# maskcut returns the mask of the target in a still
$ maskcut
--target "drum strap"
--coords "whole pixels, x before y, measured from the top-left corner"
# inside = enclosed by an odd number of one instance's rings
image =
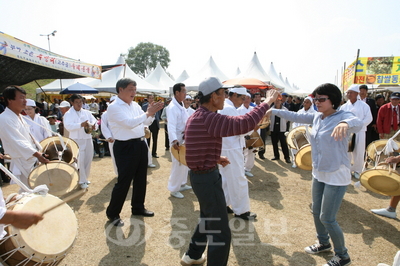
[[[32,190],[33,189],[30,189],[15,176],[2,164],[0,162],[0,170],[1,170],[8,176],[22,189],[29,193],[35,193],[43,195],[45,195],[47,194],[49,189],[48,188],[46,185],[40,185],[36,187]]]

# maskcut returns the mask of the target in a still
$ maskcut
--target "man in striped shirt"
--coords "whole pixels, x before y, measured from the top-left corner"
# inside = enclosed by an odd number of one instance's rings
[[[217,164],[224,166],[230,163],[229,158],[221,157],[222,138],[246,133],[254,128],[262,118],[272,102],[276,99],[279,94],[275,91],[268,93],[266,101],[255,108],[250,112],[242,116],[227,116],[216,113],[217,110],[223,109],[225,97],[225,89],[220,81],[213,76],[202,81],[199,86],[200,107],[187,121],[185,133],[186,153],[186,161],[190,171],[191,184],[200,204],[200,221],[192,237],[188,251],[182,256],[181,265],[185,266],[204,263],[206,258],[203,253],[208,242],[208,266],[215,265],[227,265],[229,253],[231,237],[222,183]]]

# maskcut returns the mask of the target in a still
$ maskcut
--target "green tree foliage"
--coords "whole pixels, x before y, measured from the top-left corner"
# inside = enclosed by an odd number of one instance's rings
[[[135,48],[131,47],[128,51],[128,53],[125,57],[126,62],[131,69],[137,74],[143,78],[147,76],[150,72],[156,68],[157,63],[158,61],[165,70],[169,66],[170,60],[169,55],[169,51],[165,47],[148,42],[143,44],[143,42],[138,44]]]

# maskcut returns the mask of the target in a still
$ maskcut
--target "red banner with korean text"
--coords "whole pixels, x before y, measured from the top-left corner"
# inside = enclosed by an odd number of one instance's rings
[[[20,40],[4,33],[0,31],[0,55],[10,57],[19,60],[38,65],[83,76],[101,79],[101,66],[86,63],[66,57],[56,54],[28,43]]]
[[[362,57],[358,58],[357,62],[353,62],[344,72],[343,77],[343,86],[345,90],[352,84],[365,84],[388,85],[400,85],[400,57],[396,56],[392,56],[390,57]]]

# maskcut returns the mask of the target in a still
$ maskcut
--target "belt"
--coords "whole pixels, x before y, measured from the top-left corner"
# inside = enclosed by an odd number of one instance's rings
[[[195,170],[191,170],[192,173],[195,174],[205,174],[210,173],[216,170],[218,167],[216,164],[215,166],[209,169],[203,170],[198,170],[200,171]]]
[[[117,140],[115,141],[122,142],[132,142],[139,141],[143,141],[146,139],[143,137],[139,138],[135,138],[126,140]]]

